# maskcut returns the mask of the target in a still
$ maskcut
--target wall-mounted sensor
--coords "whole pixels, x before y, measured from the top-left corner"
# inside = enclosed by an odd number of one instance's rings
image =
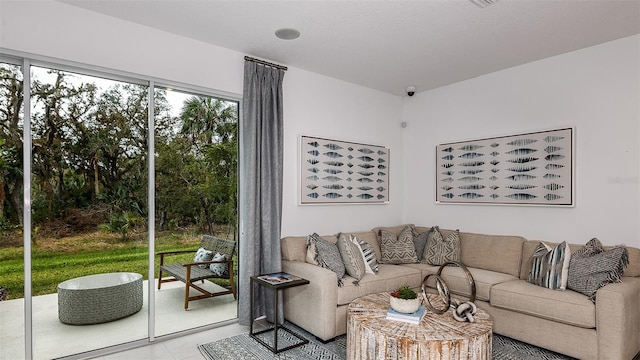
[[[405,89],[408,96],[413,96],[415,94],[416,90],[416,86],[414,85],[409,85],[411,86],[407,86]]]

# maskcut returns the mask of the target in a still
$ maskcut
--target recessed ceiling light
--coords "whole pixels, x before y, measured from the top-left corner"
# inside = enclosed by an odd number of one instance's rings
[[[296,39],[300,36],[300,32],[298,30],[289,28],[284,28],[275,31],[275,35],[279,38],[285,40],[291,40]]]

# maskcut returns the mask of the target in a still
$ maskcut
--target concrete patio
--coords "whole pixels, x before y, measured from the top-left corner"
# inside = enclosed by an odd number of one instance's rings
[[[148,338],[148,282],[144,280],[144,302],[141,310],[135,314],[125,318],[107,323],[91,325],[65,325],[58,320],[58,302],[57,293],[33,297],[33,359],[49,359],[63,357]],[[183,309],[184,293],[184,284],[180,282],[163,284],[161,291],[155,287],[155,338],[181,331],[196,328],[237,318],[237,303],[232,294],[190,302],[188,312]],[[24,299],[0,301],[0,360],[24,359]],[[205,289],[214,290],[218,286],[205,280]]]

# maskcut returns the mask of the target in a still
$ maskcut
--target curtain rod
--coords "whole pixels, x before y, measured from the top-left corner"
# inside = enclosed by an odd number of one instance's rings
[[[287,67],[285,66],[280,65],[272,63],[252,57],[246,56],[243,58],[247,61],[250,61],[258,63],[264,65],[269,66],[286,71],[287,71]]]

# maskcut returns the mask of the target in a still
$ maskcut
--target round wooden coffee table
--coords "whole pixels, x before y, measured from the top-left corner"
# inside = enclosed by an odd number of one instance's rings
[[[491,359],[492,351],[492,321],[490,317],[485,311],[478,309],[475,317],[476,321],[472,323],[455,321],[450,310],[440,316],[428,311],[419,325],[386,319],[386,314],[389,307],[389,294],[385,292],[363,296],[353,301],[348,308],[347,319],[347,358],[352,360],[359,359],[428,359],[433,360],[456,359]],[[435,303],[438,295],[429,294],[431,300]]]

